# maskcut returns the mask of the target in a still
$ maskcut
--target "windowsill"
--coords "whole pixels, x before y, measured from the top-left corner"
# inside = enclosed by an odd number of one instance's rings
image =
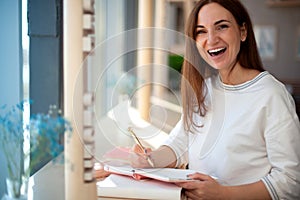
[[[51,161],[43,167],[33,175],[30,177],[28,187],[28,199],[33,200],[38,200],[42,199],[44,200],[61,199],[65,199],[65,181],[64,164],[60,163],[55,163]]]

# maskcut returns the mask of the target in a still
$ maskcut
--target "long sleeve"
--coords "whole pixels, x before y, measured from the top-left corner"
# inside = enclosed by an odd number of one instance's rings
[[[299,120],[295,112],[294,103],[290,95],[286,92],[279,92],[272,96],[269,101],[269,108],[266,112],[267,114],[265,138],[266,142],[268,158],[272,167],[270,173],[266,176],[262,178],[262,180],[268,189],[273,199],[300,199],[300,144],[300,131]]]
[[[188,136],[184,130],[182,117],[171,132],[169,137],[168,140],[165,141],[163,145],[169,146],[174,152],[176,154],[177,160],[176,167],[178,167],[182,165],[183,164],[187,164],[188,162]]]

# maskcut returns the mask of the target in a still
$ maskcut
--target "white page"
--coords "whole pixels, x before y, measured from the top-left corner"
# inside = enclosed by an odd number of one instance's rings
[[[195,173],[195,171],[191,170],[182,169],[164,168],[157,168],[141,169],[131,168],[133,167],[127,165],[123,166],[116,166],[104,165],[104,170],[114,173],[121,174],[129,176],[134,176],[138,178],[140,176],[136,176],[137,174],[140,175],[151,178],[167,182],[175,182],[194,181],[187,177],[187,175]]]
[[[138,169],[136,170],[139,174],[147,176],[147,177],[157,179],[162,181],[173,182],[178,182],[193,181],[193,180],[187,177],[189,176],[187,175],[192,174],[196,172],[193,170],[182,169],[166,168],[156,168],[152,169]]]
[[[130,176],[134,176],[133,175],[135,171],[135,169],[128,165],[120,166],[104,165],[104,170],[109,172],[114,173]]]
[[[181,200],[181,188],[172,183],[168,183],[155,180],[152,179],[136,180],[130,177],[112,174],[104,180],[97,182],[97,192],[98,196],[107,197],[127,198],[140,199],[166,200]]]

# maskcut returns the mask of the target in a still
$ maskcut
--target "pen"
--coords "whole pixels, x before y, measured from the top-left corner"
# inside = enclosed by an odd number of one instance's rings
[[[131,127],[128,127],[128,130],[134,139],[135,141],[140,147],[144,152],[146,155],[147,153],[147,151],[145,147],[143,146],[138,138]],[[147,156],[147,159],[148,163],[152,166],[150,167],[154,167],[154,163],[152,161],[149,156]]]

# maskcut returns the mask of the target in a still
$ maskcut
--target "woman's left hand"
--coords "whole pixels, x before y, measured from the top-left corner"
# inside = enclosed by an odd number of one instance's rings
[[[95,163],[94,166],[94,178],[99,179],[103,179],[110,175],[110,172],[108,172],[104,170],[102,165],[99,163]]]
[[[216,180],[209,176],[204,174],[198,173],[193,174],[189,175],[189,178],[196,180],[194,181],[175,183],[179,186],[185,189],[185,194],[188,200],[192,200],[209,199],[223,199],[225,198],[226,188],[218,183]]]

